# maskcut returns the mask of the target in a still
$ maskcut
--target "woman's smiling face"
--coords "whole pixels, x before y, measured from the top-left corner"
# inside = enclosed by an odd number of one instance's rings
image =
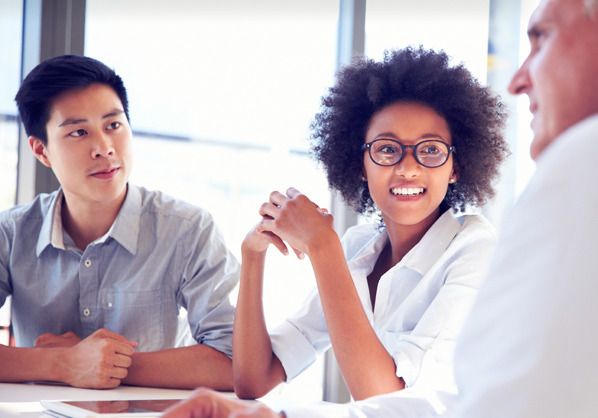
[[[453,164],[453,158],[450,154],[445,164],[434,168],[424,167],[415,160],[412,149],[406,149],[405,154],[400,162],[392,166],[380,166],[373,162],[368,152],[364,152],[364,171],[370,194],[377,207],[381,212],[386,225],[395,224],[399,226],[414,226],[420,224],[428,228],[439,215],[439,207],[445,196],[450,183],[456,180]],[[452,137],[446,120],[430,107],[416,102],[396,102],[381,109],[371,117],[365,137],[366,144],[382,138],[395,140],[404,145],[414,145],[429,139],[440,140],[452,146]]]

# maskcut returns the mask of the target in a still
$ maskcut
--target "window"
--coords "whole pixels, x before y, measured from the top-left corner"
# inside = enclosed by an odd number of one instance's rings
[[[423,45],[425,48],[438,50],[443,49],[453,60],[455,64],[462,62],[482,83],[486,80],[486,68],[488,37],[489,0],[484,0],[473,2],[469,0],[459,0],[448,2],[443,2],[436,0],[420,0],[416,2],[408,0],[396,0],[391,2],[384,0],[368,0],[366,12],[366,55],[375,59],[381,59],[384,50]]]
[[[144,0],[87,0],[86,54],[111,65],[123,78],[129,93],[135,152],[135,164],[131,182],[153,189],[158,189],[208,209],[214,216],[233,252],[239,256],[242,239],[259,218],[258,209],[272,190],[296,186],[322,206],[328,206],[330,198],[325,178],[307,154],[310,121],[319,108],[320,98],[333,81],[336,51],[337,2],[262,0],[258,2],[235,1],[223,2],[173,0],[163,4],[154,2],[150,8]],[[276,324],[296,310],[315,281],[308,261],[279,256],[273,248],[268,257],[264,298],[269,326]],[[285,388],[285,396],[321,400],[322,367],[314,367]]]
[[[14,205],[16,195],[18,148],[18,130],[16,105],[13,99],[18,89],[20,76],[21,46],[20,42],[15,42],[14,39],[21,39],[22,17],[22,1],[12,1],[10,2],[0,2],[0,50],[2,50],[2,65],[0,65],[0,79],[4,88],[0,91],[0,169],[2,173],[0,177],[0,210],[4,210]],[[10,302],[8,300],[0,309],[0,344],[9,344]]]
[[[0,47],[3,57],[0,72],[3,88],[0,92],[0,168],[2,172],[0,179],[0,211],[14,205],[16,193],[18,138],[17,111],[14,97],[18,89],[20,82],[21,44],[13,40],[21,38],[22,16],[22,2],[18,1],[0,2]]]

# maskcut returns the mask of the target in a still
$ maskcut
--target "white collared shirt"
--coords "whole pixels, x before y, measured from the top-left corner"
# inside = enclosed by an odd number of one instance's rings
[[[456,358],[460,395],[457,417],[562,418],[598,418],[598,363],[596,359],[598,352],[598,257],[596,253],[598,232],[598,171],[596,161],[598,154],[598,114],[570,128],[547,148],[538,160],[536,172],[505,223],[487,281],[464,328]]]
[[[408,387],[416,384],[446,390],[453,390],[454,385],[452,361],[455,338],[472,304],[486,270],[486,263],[496,240],[493,226],[481,215],[456,215],[448,210],[432,226],[416,246],[411,249],[400,262],[382,275],[378,284],[375,308],[372,309],[367,279],[388,239],[386,230],[374,224],[358,225],[347,231],[342,241],[351,274],[366,315],[380,340],[395,361],[397,375],[403,378]],[[282,363],[289,381],[312,363],[318,354],[329,348],[330,340],[318,293],[314,290],[301,310],[270,332],[273,350]]]

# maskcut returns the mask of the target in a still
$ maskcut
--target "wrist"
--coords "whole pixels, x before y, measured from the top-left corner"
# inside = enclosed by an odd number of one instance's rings
[[[47,354],[40,357],[45,358],[44,362],[46,365],[46,369],[43,374],[48,376],[48,380],[52,381],[65,383],[69,384],[69,381],[67,373],[68,367],[67,363],[70,356],[69,352],[71,348],[65,347],[59,347],[55,348],[39,348],[40,352]]]
[[[242,263],[265,263],[266,251],[268,250],[261,251],[257,251],[253,249],[247,248],[242,245],[241,252]]]
[[[313,239],[308,243],[306,254],[311,258],[317,257],[323,255],[330,254],[331,249],[335,247],[339,241],[338,236],[333,228],[328,228],[315,235]]]

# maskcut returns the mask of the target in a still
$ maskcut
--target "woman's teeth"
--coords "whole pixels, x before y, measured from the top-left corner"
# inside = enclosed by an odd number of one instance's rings
[[[416,195],[423,194],[425,190],[424,188],[392,188],[390,192],[394,195],[409,196],[414,196]]]

